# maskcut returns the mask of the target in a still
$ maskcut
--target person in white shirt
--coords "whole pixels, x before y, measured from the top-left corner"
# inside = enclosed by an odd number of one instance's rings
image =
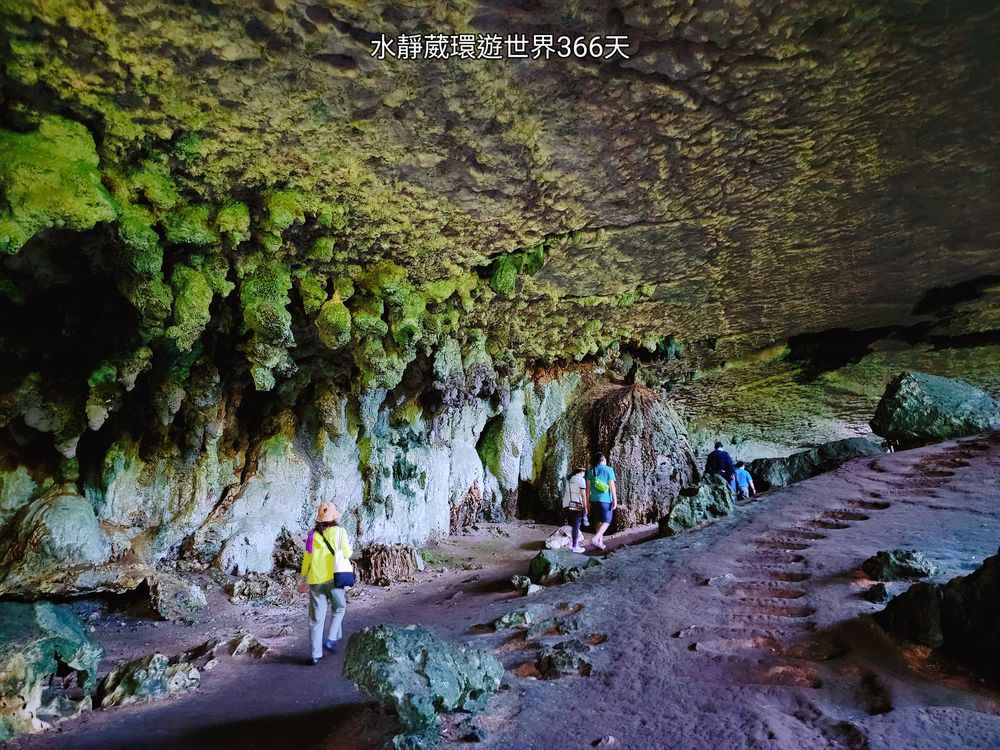
[[[585,467],[577,467],[567,481],[562,504],[565,511],[568,524],[572,527],[572,552],[584,553],[585,549],[579,544],[580,531],[583,519],[589,513],[589,503],[587,497],[587,486],[585,476],[586,471]]]

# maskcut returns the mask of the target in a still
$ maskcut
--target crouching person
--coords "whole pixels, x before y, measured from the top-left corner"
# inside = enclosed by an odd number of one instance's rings
[[[322,657],[324,648],[332,653],[336,652],[337,642],[342,636],[342,624],[346,609],[345,586],[354,585],[353,569],[349,561],[353,552],[347,532],[338,524],[341,514],[337,507],[331,503],[323,503],[319,507],[314,528],[308,536],[301,569],[300,591],[309,593],[309,624],[311,647],[311,664],[316,665]],[[324,638],[328,602],[333,613]]]

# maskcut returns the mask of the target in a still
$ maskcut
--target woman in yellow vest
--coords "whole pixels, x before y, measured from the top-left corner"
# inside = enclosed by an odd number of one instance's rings
[[[342,624],[346,608],[345,588],[336,588],[335,581],[336,552],[340,552],[345,560],[349,560],[353,552],[347,532],[338,524],[341,514],[338,508],[331,503],[322,503],[318,509],[315,527],[308,536],[301,569],[302,583],[308,583],[309,601],[309,618],[312,664],[316,665],[322,656],[324,647],[332,653],[336,653],[336,644],[342,635]],[[325,640],[323,636],[328,601],[332,612],[332,617]]]

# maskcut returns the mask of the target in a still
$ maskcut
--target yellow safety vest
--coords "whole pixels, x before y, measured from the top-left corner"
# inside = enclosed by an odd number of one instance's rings
[[[353,552],[346,530],[339,526],[335,526],[326,529],[322,532],[312,531],[307,542],[301,569],[301,574],[306,576],[309,584],[327,583],[334,578],[335,566],[335,559],[331,551],[339,548],[346,558],[350,558]],[[322,539],[317,538],[321,532],[328,545]]]

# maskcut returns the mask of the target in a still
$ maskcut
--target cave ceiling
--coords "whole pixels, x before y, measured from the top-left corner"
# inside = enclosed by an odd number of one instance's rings
[[[920,299],[933,288],[1000,273],[1000,56],[1000,9],[994,2],[812,0],[592,2],[382,2],[1,0],[3,53],[0,229],[9,309],[57,283],[72,288],[79,254],[96,289],[116,290],[135,312],[106,360],[139,350],[188,352],[238,340],[261,390],[273,387],[305,356],[325,357],[347,345],[373,371],[389,356],[406,363],[418,346],[475,334],[493,357],[544,363],[595,354],[616,344],[652,347],[671,336],[683,342],[706,342],[729,357],[817,330],[913,324]],[[376,60],[371,42],[382,34],[516,34],[629,36],[629,58]]]

